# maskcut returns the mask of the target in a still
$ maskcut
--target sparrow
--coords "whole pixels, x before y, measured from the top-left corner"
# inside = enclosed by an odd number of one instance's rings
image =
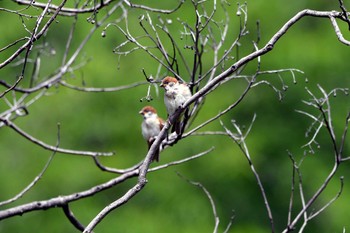
[[[164,120],[159,117],[158,117],[156,109],[151,106],[146,106],[139,112],[143,117],[144,119],[141,125],[142,133],[142,134],[148,145],[148,149],[149,149],[164,126]],[[159,159],[159,147],[152,158],[152,161],[156,160],[158,163]]]
[[[192,95],[190,90],[186,83],[179,83],[179,82],[176,78],[167,76],[162,81],[160,85],[160,86],[164,88],[165,91],[164,96],[164,102],[169,116],[171,115],[189,99]],[[174,131],[178,134],[180,133],[181,129],[181,122],[179,118],[174,122],[174,124],[172,132]]]

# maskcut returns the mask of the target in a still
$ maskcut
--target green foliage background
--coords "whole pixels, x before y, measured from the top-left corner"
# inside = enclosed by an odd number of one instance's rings
[[[241,104],[221,119],[229,128],[231,119],[235,119],[239,124],[248,126],[255,113],[257,118],[247,141],[254,164],[266,188],[278,231],[286,227],[291,181],[292,165],[288,157],[287,149],[299,160],[305,151],[301,146],[308,142],[305,133],[311,122],[307,117],[295,112],[296,109],[311,110],[300,100],[310,100],[305,87],[318,93],[317,83],[328,91],[337,87],[349,88],[349,49],[338,41],[329,20],[309,17],[301,20],[279,41],[272,52],[262,57],[262,70],[293,68],[303,70],[304,74],[297,74],[297,83],[294,84],[290,72],[281,75],[288,88],[282,102],[270,87],[262,85],[252,90]],[[96,228],[95,232],[210,232],[214,227],[214,219],[209,201],[202,191],[179,177],[176,172],[191,180],[200,182],[207,188],[215,201],[220,219],[219,232],[224,231],[232,215],[234,219],[230,232],[270,232],[269,223],[260,192],[246,160],[232,140],[224,136],[193,136],[182,141],[161,153],[161,164],[201,152],[214,146],[215,150],[200,159],[149,174],[149,182],[144,190],[125,205],[109,214]],[[141,117],[137,112],[146,104],[154,105],[162,117],[166,118],[162,90],[151,88],[154,99],[151,103],[139,102],[147,93],[147,86],[143,85],[132,89],[109,93],[89,93],[76,91],[62,87],[52,87],[46,95],[29,108],[29,115],[14,121],[24,130],[47,143],[55,145],[57,138],[57,124],[60,123],[60,147],[96,151],[116,151],[116,156],[100,159],[105,165],[121,168],[130,166],[142,160],[147,149],[140,132]],[[101,36],[102,26],[85,47],[78,61],[90,60],[84,67],[65,77],[70,84],[98,87],[118,86],[144,80],[142,68],[150,75],[156,75],[158,64],[142,51],[119,57],[112,50],[125,39],[116,28],[109,27],[105,38]],[[6,207],[38,200],[43,200],[84,190],[112,178],[116,175],[101,172],[88,157],[57,154],[44,176],[33,189],[17,202]],[[7,127],[1,127],[0,132],[0,188],[0,200],[8,199],[25,187],[41,170],[52,153],[32,144]],[[282,25],[299,11],[306,8],[318,10],[339,10],[338,1],[301,1],[254,0],[248,2],[248,23],[250,34],[243,39],[239,56],[243,56],[254,50],[251,41],[256,38],[256,20],[260,22],[261,39],[259,47],[263,46]],[[33,212],[0,221],[0,232],[77,232],[65,217],[61,209],[54,209]],[[337,173],[338,177],[344,176],[344,190],[340,198],[317,218],[309,223],[306,232],[342,232],[343,227],[349,230],[349,199],[350,193],[349,164],[344,164]],[[321,147],[312,154],[308,154],[302,167],[304,186],[307,199],[318,188],[331,168],[333,161],[332,149],[325,130],[319,140]],[[59,17],[49,31],[45,39],[55,51],[55,55],[44,54],[42,60],[41,79],[54,72],[60,64],[73,18]],[[71,208],[81,223],[86,224],[104,207],[119,197],[135,183],[135,178],[110,190],[102,192],[92,197],[72,203]],[[215,115],[239,97],[244,87],[243,82],[231,81],[208,96],[204,107],[193,126]],[[0,47],[28,34],[23,28],[20,17],[0,10],[1,34]],[[349,106],[349,98],[342,93],[332,100],[334,114],[333,118],[339,140]],[[160,16],[173,21],[172,28],[179,40],[182,28],[176,19],[188,20],[193,25],[194,13],[190,0],[186,2],[174,15]],[[77,46],[93,26],[85,20],[89,15],[79,16],[72,47]],[[337,177],[313,207],[316,211],[335,196],[341,186]],[[0,71],[0,78],[12,83],[20,73],[21,66],[8,66]],[[233,40],[239,30],[239,19],[236,15],[236,2],[230,1],[231,5],[228,9],[232,15],[230,32]],[[137,18],[145,12],[135,9],[129,12],[129,24],[135,34],[142,34]],[[177,5],[178,1],[137,1],[143,4],[166,9],[172,8]],[[19,9],[23,7],[7,1],[0,1],[1,8]],[[263,76],[276,86],[282,87],[278,75]],[[222,129],[218,121],[202,129],[218,131]],[[256,68],[256,61],[250,64],[246,72],[252,74]],[[2,62],[13,50],[0,53]],[[346,25],[342,25],[344,36],[349,38]],[[191,62],[193,51],[187,50],[186,55]],[[5,101],[1,101],[0,110],[6,109]],[[32,67],[30,65],[26,74],[28,79]],[[301,207],[298,201],[293,214]],[[35,22],[27,21],[28,29]],[[156,21],[158,14],[151,14]],[[349,142],[345,150],[349,154]],[[32,10],[33,15],[41,12]],[[183,46],[189,41],[182,40]]]

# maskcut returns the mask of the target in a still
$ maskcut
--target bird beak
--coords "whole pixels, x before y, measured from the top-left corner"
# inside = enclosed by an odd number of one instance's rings
[[[139,114],[143,115],[143,111],[139,111]]]
[[[161,82],[160,87],[164,87],[164,84],[162,83]]]

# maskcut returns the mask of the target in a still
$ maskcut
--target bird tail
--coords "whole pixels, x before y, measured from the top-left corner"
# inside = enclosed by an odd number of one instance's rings
[[[173,126],[171,130],[171,133],[176,132],[177,135],[180,135],[181,131],[181,121],[180,116],[173,124]]]

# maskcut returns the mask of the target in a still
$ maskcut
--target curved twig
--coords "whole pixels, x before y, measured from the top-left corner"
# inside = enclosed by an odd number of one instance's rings
[[[211,149],[207,151],[191,157],[187,159],[181,160],[178,163],[174,162],[171,164],[160,166],[157,168],[149,169],[150,164],[152,160],[154,154],[158,148],[154,146],[155,144],[159,145],[162,139],[160,135],[159,135],[156,140],[152,145],[147,154],[145,159],[139,169],[138,168],[139,173],[138,182],[121,197],[104,208],[89,224],[85,229],[83,233],[90,233],[96,226],[100,222],[101,222],[104,217],[113,210],[126,203],[133,197],[142,190],[147,183],[146,175],[148,171],[155,171],[160,169],[165,168],[171,165],[174,165],[185,162],[191,159],[197,158],[203,155],[208,153]],[[169,129],[169,122],[163,129],[162,132]]]
[[[51,17],[37,34],[33,34],[32,37],[33,38],[29,40],[23,45],[14,53],[7,59],[3,62],[0,65],[0,69],[12,62],[15,58],[19,56],[23,51],[29,47],[36,41],[41,38],[41,36],[45,34],[47,31],[50,25],[52,24],[59,13],[62,7],[63,7],[67,0],[63,0],[59,6],[57,8],[54,13]],[[47,5],[48,4],[45,4],[45,8]]]
[[[104,1],[98,2],[95,6],[88,8],[80,7],[82,8],[74,8],[62,7],[60,11],[59,10],[59,15],[66,16],[75,16],[78,14],[88,13],[92,13],[97,11],[108,5],[114,1],[117,1],[115,0],[106,0]],[[38,7],[39,8],[44,8],[46,4],[47,3],[42,3],[37,1],[27,0],[13,0],[17,3],[22,5]],[[51,4],[49,8],[51,10],[56,10],[60,7],[53,4]]]
[[[166,14],[170,14],[178,10],[182,5],[185,1],[184,0],[180,0],[179,4],[173,9],[171,10],[167,10],[159,9],[148,7],[144,5],[140,5],[131,3],[129,0],[123,0],[129,7],[133,8],[137,8],[142,9],[148,11],[159,13]]]
[[[272,233],[275,232],[274,220],[273,217],[270,205],[266,194],[265,189],[262,183],[259,175],[254,166],[250,156],[248,148],[245,142],[245,139],[247,135],[248,134],[244,135],[238,125],[233,122],[232,123],[236,129],[238,133],[238,137],[232,133],[229,129],[225,127],[221,121],[220,122],[221,124],[230,137],[239,147],[242,152],[245,156],[248,161],[250,168],[254,175],[258,184],[261,193],[264,200],[264,202],[268,217],[270,222],[271,228]],[[255,118],[254,118],[252,122],[253,123]]]
[[[30,135],[21,129],[15,124],[11,121],[6,119],[1,119],[0,117],[0,121],[28,140],[37,145],[47,150],[48,150],[65,154],[77,155],[90,156],[111,156],[115,154],[115,152],[100,152],[82,151],[66,149],[60,148],[55,146],[49,145],[45,143]]]
[[[52,159],[53,159],[55,154],[56,154],[56,151],[54,151],[45,165],[41,172],[36,176],[32,182],[19,193],[12,198],[8,200],[0,202],[0,206],[7,204],[8,204],[17,200],[20,198],[27,192],[40,180],[47,169],[51,163]],[[57,149],[60,143],[60,126],[58,123],[57,141],[56,145],[56,149]]]
[[[214,200],[211,195],[210,193],[201,183],[190,180],[186,178],[178,172],[177,171],[177,175],[181,178],[184,179],[189,183],[202,189],[203,191],[206,195],[210,202],[215,221],[215,225],[214,228],[213,233],[217,233],[218,228],[219,224],[220,221],[217,213],[216,206]]]
[[[114,92],[123,90],[128,89],[142,85],[146,85],[149,84],[149,83],[145,81],[141,82],[136,82],[132,84],[120,86],[114,87],[97,88],[93,87],[80,87],[72,85],[64,81],[60,81],[59,83],[63,86],[65,86],[65,87],[79,91],[88,92]]]
[[[20,215],[37,210],[49,209],[50,208],[62,207],[68,203],[88,197],[95,195],[97,193],[110,188],[130,178],[134,177],[138,175],[138,170],[134,170],[124,174],[116,178],[110,180],[102,184],[93,187],[87,190],[67,195],[55,197],[47,200],[36,201],[29,203],[10,208],[5,210],[0,210],[0,220],[12,217],[13,216]]]
[[[68,203],[64,204],[62,206],[63,211],[65,215],[75,228],[79,230],[79,231],[83,231],[85,228],[85,226],[81,224],[70,209]]]

